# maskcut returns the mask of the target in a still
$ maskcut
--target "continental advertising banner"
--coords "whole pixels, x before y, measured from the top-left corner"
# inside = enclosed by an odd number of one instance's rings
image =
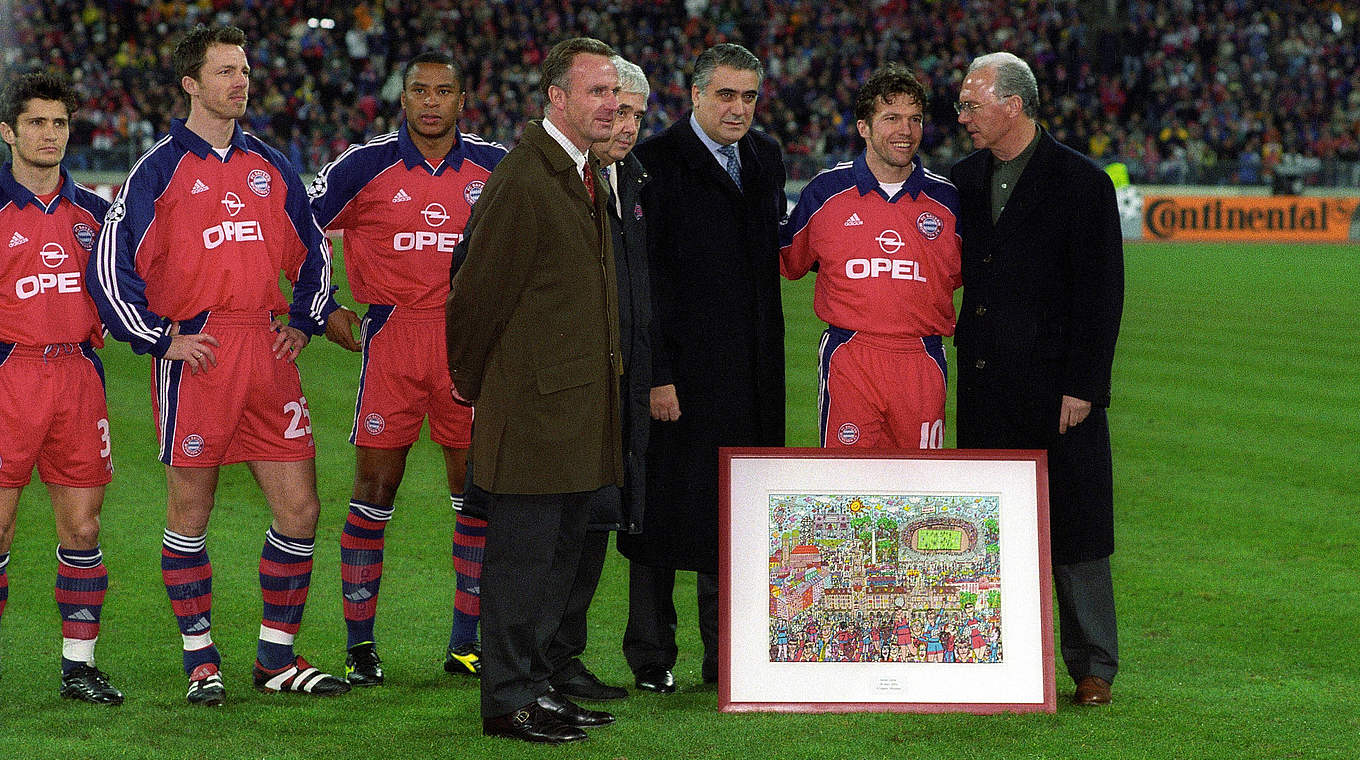
[[[1285,196],[1228,197],[1222,196],[1186,196],[1143,194],[1142,238],[1146,240],[1205,241],[1343,242],[1360,240],[1360,198]]]

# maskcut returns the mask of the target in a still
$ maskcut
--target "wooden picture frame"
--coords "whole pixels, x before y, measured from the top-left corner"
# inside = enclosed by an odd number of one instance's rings
[[[721,554],[719,708],[726,712],[1054,712],[1056,707],[1046,455],[1043,451],[945,450],[899,452],[784,448],[725,448],[720,450]]]

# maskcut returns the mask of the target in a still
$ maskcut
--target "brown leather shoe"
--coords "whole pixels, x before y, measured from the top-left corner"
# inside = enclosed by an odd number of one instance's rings
[[[530,742],[558,744],[587,739],[587,734],[578,727],[568,725],[534,702],[523,707],[511,714],[483,719],[483,735],[512,738]]]
[[[1108,705],[1112,700],[1111,684],[1103,679],[1095,676],[1086,676],[1079,681],[1072,702],[1077,705]]]

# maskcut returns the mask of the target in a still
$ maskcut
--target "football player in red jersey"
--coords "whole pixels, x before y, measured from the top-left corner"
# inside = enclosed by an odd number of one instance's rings
[[[82,277],[108,203],[73,181],[61,165],[70,135],[70,119],[78,100],[67,79],[50,73],[30,73],[13,80],[0,98],[0,135],[9,146],[13,160],[0,168],[0,236],[7,245],[0,253],[0,448],[0,617],[8,597],[7,569],[19,498],[35,466],[48,489],[58,534],[56,598],[62,623],[61,696],[98,704],[121,704],[123,696],[93,663],[108,578],[99,543],[100,513],[113,470],[102,367],[93,349],[102,345],[102,328]]]
[[[817,266],[813,311],[829,325],[819,350],[819,433],[824,447],[929,449],[943,447],[947,371],[942,337],[954,333],[953,292],[961,283],[961,241],[956,230],[958,192],[946,178],[925,168],[917,154],[922,136],[926,91],[909,71],[890,65],[872,74],[857,96],[855,108],[859,133],[867,148],[858,158],[822,172],[809,183],[780,229],[782,275],[798,280]]]
[[[329,317],[327,338],[363,355],[351,442],[356,446],[356,474],[348,514],[341,536],[342,590],[347,632],[346,678],[355,686],[379,685],[384,680],[374,630],[386,535],[409,452],[428,416],[431,438],[442,447],[453,508],[457,512],[452,550],[457,579],[453,628],[444,661],[447,672],[479,675],[479,584],[486,523],[472,505],[464,509],[463,490],[474,410],[453,400],[443,328],[452,254],[488,176],[507,150],[456,128],[465,98],[461,72],[449,56],[423,52],[406,65],[401,103],[406,119],[399,129],[351,147],[319,173],[310,190],[316,221],[328,230],[342,231],[345,264],[354,299],[370,305],[361,323],[355,311],[338,307]],[[361,342],[355,340],[354,327],[360,326]]]
[[[293,649],[308,592],[319,509],[310,418],[295,359],[312,335],[324,330],[330,283],[330,247],[311,214],[302,180],[283,155],[242,129],[251,75],[240,28],[199,26],[177,43],[171,59],[189,103],[189,118],[173,120],[168,134],[139,159],[110,208],[90,268],[91,293],[111,334],[152,357],[160,460],[166,465],[168,501],[161,570],[181,635],[190,704],[220,705],[224,697],[220,654],[211,636],[212,571],[205,546],[221,465],[246,462],[273,514],[259,562],[263,612],[253,673],[259,691],[334,695],[349,691],[349,683],[314,668]],[[291,305],[279,289],[280,272],[294,282]]]

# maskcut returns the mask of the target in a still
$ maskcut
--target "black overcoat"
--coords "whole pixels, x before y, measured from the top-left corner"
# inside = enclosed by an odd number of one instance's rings
[[[649,398],[651,383],[651,298],[646,231],[646,219],[641,202],[641,192],[649,177],[637,158],[630,154],[610,167],[617,175],[619,209],[609,208],[618,284],[620,337],[624,371],[621,381],[621,392],[625,481],[621,509],[611,514],[605,508],[592,514],[591,529],[638,532],[642,529],[645,500],[645,458],[650,432]]]
[[[653,422],[647,457],[646,522],[641,534],[619,536],[619,547],[625,556],[648,565],[716,573],[718,562],[718,447],[723,446],[783,446],[785,437],[784,333],[778,259],[778,225],[786,210],[783,157],[776,140],[754,129],[738,142],[743,184],[740,190],[693,131],[688,116],[639,145],[634,151],[651,177],[641,196],[647,227],[654,307],[652,386],[675,384],[681,415],[677,422]]]
[[[976,151],[955,165],[950,175],[962,199],[959,226],[963,240],[963,303],[954,340],[958,351],[958,443],[961,448],[1015,448],[1048,450],[1051,540],[1054,564],[1068,564],[1110,556],[1114,547],[1111,448],[1106,410],[1111,398],[1111,370],[1123,303],[1122,235],[1113,185],[1109,177],[1087,158],[1059,143],[1045,131],[996,224],[991,224],[990,173],[995,160],[989,150]],[[1062,395],[1089,401],[1094,405],[1088,419],[1062,435],[1057,434]]]

